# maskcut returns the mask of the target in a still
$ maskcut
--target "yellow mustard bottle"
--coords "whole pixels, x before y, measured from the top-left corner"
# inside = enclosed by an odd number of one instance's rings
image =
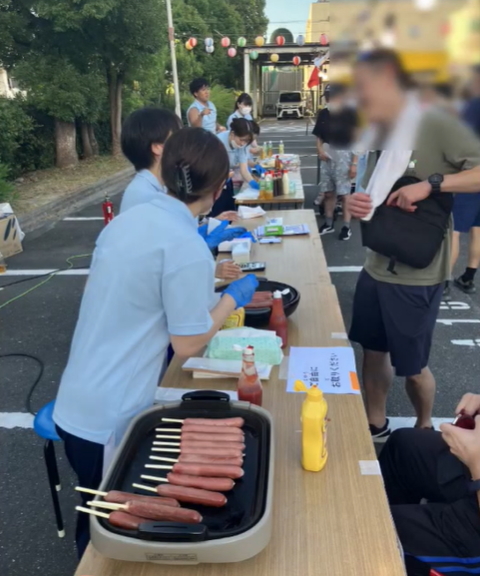
[[[307,387],[302,381],[297,380],[294,385],[295,391],[303,391],[308,394],[303,403],[301,419],[302,427],[302,465],[305,470],[316,472],[321,471],[324,467],[328,458],[326,429],[328,406],[321,390],[316,386]]]

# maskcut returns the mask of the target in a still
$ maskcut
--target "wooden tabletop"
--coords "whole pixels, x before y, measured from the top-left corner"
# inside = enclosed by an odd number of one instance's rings
[[[225,565],[171,566],[113,561],[100,556],[90,545],[76,572],[76,576],[159,576],[166,573],[170,576],[248,576],[406,576],[380,475],[362,475],[359,462],[376,460],[361,397],[352,395],[328,395],[329,415],[328,441],[329,457],[325,469],[319,473],[304,472],[300,464],[300,412],[303,395],[286,393],[286,381],[279,378],[279,370],[275,368],[269,381],[264,383],[264,407],[272,413],[276,426],[276,441],[273,532],[271,542],[262,553],[248,561]],[[267,262],[268,278],[290,283],[301,292],[300,306],[289,320],[289,344],[300,346],[349,346],[348,341],[340,338],[345,329],[335,287],[325,280],[329,276],[316,228],[309,237],[286,238],[280,246],[259,245],[254,248]],[[212,383],[206,380],[193,380],[191,374],[181,371],[181,361],[175,357],[162,382],[162,386],[186,388],[212,388]],[[288,219],[288,223],[314,223],[313,213],[306,211],[281,211],[276,214]],[[213,382],[214,387],[220,389],[235,389],[236,380],[220,379]]]
[[[290,182],[294,182],[296,187],[294,195],[283,195],[271,198],[272,199],[247,199],[235,198],[236,204],[251,205],[266,205],[266,206],[274,204],[304,204],[305,198],[302,177],[299,169],[294,171],[289,171],[289,178]]]

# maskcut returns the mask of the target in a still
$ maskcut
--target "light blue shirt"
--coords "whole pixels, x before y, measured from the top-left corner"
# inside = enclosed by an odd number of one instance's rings
[[[247,145],[237,149],[232,146],[229,139],[230,133],[229,131],[225,131],[218,134],[217,137],[221,140],[225,147],[227,151],[229,158],[231,168],[237,168],[240,164],[248,162],[248,158]]]
[[[190,106],[187,111],[187,117],[188,125],[191,126],[189,118],[189,111],[195,108],[200,112],[206,108],[210,108],[211,113],[202,117],[202,126],[204,129],[214,133],[216,133],[217,129],[217,110],[214,104],[210,101],[205,105],[197,100],[195,100]]]
[[[152,404],[166,356],[170,335],[182,336],[203,334],[209,331],[213,322],[209,311],[215,306],[220,297],[214,293],[215,264],[211,252],[198,232],[197,221],[184,203],[162,193],[153,201],[135,207],[116,217],[100,234],[92,261],[90,275],[85,289],[66,367],[62,377],[54,411],[54,421],[66,431],[81,438],[105,445],[113,441],[118,444],[132,418]]]
[[[138,172],[126,188],[122,198],[120,209],[120,213],[124,212],[129,209],[140,204],[152,201],[158,197],[159,193],[166,193],[166,189],[150,171],[145,169]]]
[[[226,125],[227,129],[231,129],[231,124],[234,119],[245,119],[253,122],[253,118],[251,114],[243,115],[237,110],[232,114],[229,117]]]

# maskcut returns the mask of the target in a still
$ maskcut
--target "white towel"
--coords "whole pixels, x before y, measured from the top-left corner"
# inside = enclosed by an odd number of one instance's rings
[[[372,198],[373,209],[363,220],[367,221],[371,219],[376,208],[383,203],[395,183],[405,172],[408,167],[415,144],[419,127],[423,116],[423,111],[416,94],[409,94],[404,108],[400,114],[394,127],[387,137],[384,148],[366,189],[366,193]],[[375,149],[379,137],[378,127],[372,126],[365,132],[361,141],[355,146],[356,150],[363,152]]]

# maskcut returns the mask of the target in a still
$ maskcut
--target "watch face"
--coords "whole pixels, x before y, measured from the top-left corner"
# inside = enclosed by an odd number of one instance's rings
[[[428,179],[431,185],[439,185],[443,182],[444,178],[444,176],[440,174],[432,174]]]

